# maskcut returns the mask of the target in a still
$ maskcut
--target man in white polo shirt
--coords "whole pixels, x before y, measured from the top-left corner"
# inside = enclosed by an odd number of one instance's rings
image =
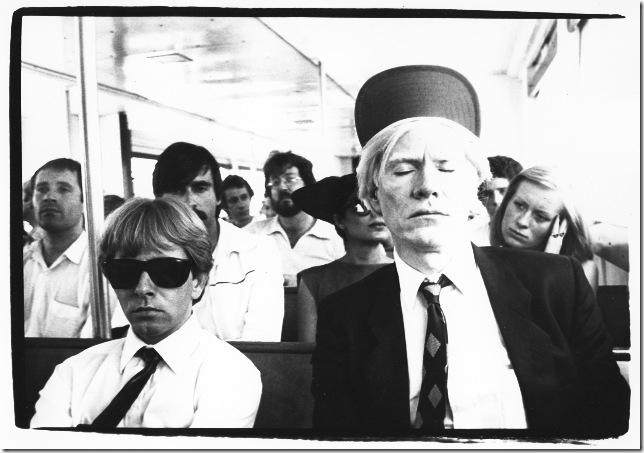
[[[208,286],[201,302],[195,309],[198,319],[202,326],[224,340],[280,342],[284,312],[284,294],[281,264],[275,245],[269,239],[246,233],[228,222],[218,221],[223,197],[221,173],[215,157],[204,147],[189,143],[177,142],[167,147],[159,157],[153,173],[153,188],[155,196],[174,198],[187,203],[203,221],[213,245],[214,266],[211,272]]]
[[[290,152],[273,152],[264,165],[266,188],[270,195],[271,206],[277,215],[271,218],[251,223],[243,229],[254,234],[266,235],[275,241],[281,256],[286,286],[296,286],[296,276],[300,271],[336,260],[343,256],[345,252],[343,241],[330,224],[318,221],[295,205],[292,200],[292,193],[299,188],[315,183],[311,162],[305,158]]]

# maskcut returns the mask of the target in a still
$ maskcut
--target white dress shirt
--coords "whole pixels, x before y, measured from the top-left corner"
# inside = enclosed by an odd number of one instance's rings
[[[290,279],[290,283],[295,284],[295,276],[304,269],[325,264],[340,258],[346,253],[343,241],[331,224],[323,221],[317,220],[311,229],[306,232],[298,241],[294,247],[291,246],[287,235],[279,222],[279,215],[265,220],[254,222],[246,226],[244,230],[251,233],[267,235],[274,240],[282,259],[283,273]]]
[[[463,242],[458,252],[442,272],[454,283],[443,288],[440,294],[440,303],[446,320],[448,336],[447,358],[448,362],[448,404],[445,426],[449,428],[463,429],[526,428],[527,424],[520,389],[492,309],[482,277],[474,258],[470,242]],[[394,256],[400,283],[402,309],[408,361],[410,389],[410,419],[413,426],[417,426],[416,421],[419,394],[422,381],[423,354],[427,322],[427,303],[418,290],[423,280],[437,281],[440,275],[424,275],[406,264],[395,251]]]
[[[219,222],[220,232],[218,242],[213,254],[214,265],[210,273],[208,286],[201,301],[194,306],[194,310],[202,327],[223,340],[252,341],[280,341],[284,312],[284,295],[282,270],[278,252],[273,242],[268,238],[247,233],[229,223]]]
[[[258,410],[262,388],[260,373],[249,359],[236,349],[201,328],[193,315],[181,328],[153,346],[163,359],[117,427],[172,428],[203,427],[208,428],[235,427],[252,427]],[[118,392],[144,365],[143,360],[134,354],[146,344],[130,330],[125,338],[106,342],[87,349],[58,365],[40,394],[35,414],[31,421],[31,427],[73,427],[79,424],[90,424],[107,406]]]
[[[41,239],[23,248],[24,302],[24,331],[26,337],[77,337],[89,338],[93,336],[89,274],[88,234],[84,230],[76,241],[48,267],[42,255]],[[112,314],[118,302],[116,297],[110,297],[110,313]]]

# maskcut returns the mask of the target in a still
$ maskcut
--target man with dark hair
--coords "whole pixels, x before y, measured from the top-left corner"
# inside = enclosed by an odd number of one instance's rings
[[[31,180],[34,191],[32,201],[36,220],[44,232],[43,237],[27,246],[23,251],[24,293],[24,328],[26,337],[92,337],[91,304],[91,293],[89,285],[89,263],[87,235],[83,228],[84,207],[80,164],[72,159],[60,158],[48,162],[35,172]]]
[[[492,219],[503,198],[510,181],[519,173],[523,170],[522,165],[518,162],[510,157],[497,155],[499,156],[488,157],[492,178],[485,183],[483,194],[485,198],[485,203],[490,219]]]
[[[286,286],[296,286],[296,274],[303,270],[339,259],[345,253],[343,241],[336,233],[333,226],[324,222],[317,222],[315,218],[303,211],[293,203],[292,193],[299,188],[315,183],[311,162],[305,158],[291,152],[279,152],[273,151],[264,166],[265,186],[270,195],[271,206],[277,215],[272,218],[251,223],[244,230],[257,234],[270,236],[276,243],[281,255]]]
[[[274,244],[270,241],[244,232],[226,222],[219,222],[218,218],[223,197],[221,173],[216,159],[206,148],[185,142],[178,142],[169,146],[159,157],[153,173],[153,190],[156,197],[173,197],[187,203],[204,223],[213,246],[214,267],[210,273],[209,285],[201,302],[194,308],[201,326],[224,340],[257,341],[280,341],[284,309],[281,267]]]
[[[472,211],[469,224],[471,231],[470,238],[472,242],[479,246],[486,246],[490,245],[490,224],[504,196],[510,181],[523,169],[520,163],[509,157],[499,155],[487,158],[492,176],[489,180],[482,182],[478,189],[479,198],[486,209],[487,213],[478,205]]]
[[[226,212],[231,223],[239,228],[242,228],[252,222],[253,218],[250,214],[249,210],[251,200],[254,195],[253,190],[245,179],[237,175],[229,175],[223,180],[222,187],[223,197],[222,202],[223,208]]]

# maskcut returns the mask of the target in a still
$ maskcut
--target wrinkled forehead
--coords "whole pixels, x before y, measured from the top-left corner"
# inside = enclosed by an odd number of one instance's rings
[[[74,186],[78,187],[77,176],[75,172],[71,170],[67,169],[48,168],[44,168],[37,173],[35,180],[35,185],[37,185],[44,182],[49,183],[53,183],[64,182],[69,183]]]
[[[460,126],[451,124],[447,122],[419,121],[402,130],[398,138],[393,143],[385,157],[385,166],[389,161],[410,158],[418,159],[451,160],[462,160],[466,158],[468,153],[477,152],[477,138]]]

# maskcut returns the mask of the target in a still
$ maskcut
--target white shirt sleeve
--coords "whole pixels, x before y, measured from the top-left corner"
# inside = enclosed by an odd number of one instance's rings
[[[64,363],[57,366],[45,386],[40,392],[40,397],[35,406],[36,412],[30,423],[31,428],[40,427],[73,427],[71,408],[72,397],[71,386],[72,383],[71,368]]]
[[[252,428],[258,411],[262,392],[261,374],[248,359],[235,351],[241,357],[230,357],[234,360],[226,368],[226,372],[222,373],[219,369],[221,362],[214,363],[206,370],[204,366],[200,371],[200,375],[208,378],[198,380],[196,392],[199,396],[196,402],[196,408],[190,428]],[[224,363],[226,358],[220,358]]]

